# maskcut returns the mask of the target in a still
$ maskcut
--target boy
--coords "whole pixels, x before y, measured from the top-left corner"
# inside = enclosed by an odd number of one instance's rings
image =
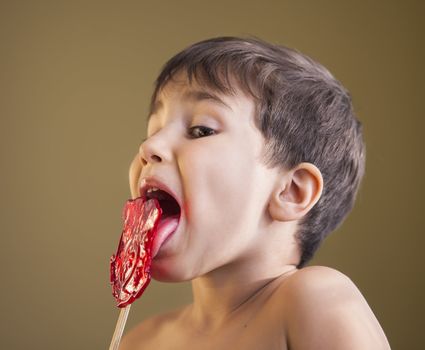
[[[193,45],[175,56],[166,64],[157,80],[151,103],[147,135],[130,167],[130,183],[133,199],[156,187],[170,194],[177,203],[160,225],[152,268],[153,279],[171,282],[192,280],[193,304],[143,322],[124,337],[120,349],[362,349],[389,349],[389,345],[379,324],[360,292],[346,276],[333,269],[319,266],[305,267],[324,238],[341,223],[351,209],[364,171],[365,156],[360,123],[354,116],[349,94],[325,68],[298,52],[258,40],[224,37],[204,41]]]

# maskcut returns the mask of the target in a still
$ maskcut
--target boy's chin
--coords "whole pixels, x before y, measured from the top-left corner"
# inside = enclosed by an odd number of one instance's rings
[[[174,263],[170,261],[172,259],[154,259],[151,268],[151,274],[153,279],[160,282],[182,282],[191,280],[194,276],[188,276],[187,273],[187,269],[186,269],[178,264]]]

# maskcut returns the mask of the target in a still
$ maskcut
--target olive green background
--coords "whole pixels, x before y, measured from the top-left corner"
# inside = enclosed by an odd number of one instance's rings
[[[251,35],[299,49],[327,66],[351,92],[357,113],[364,125],[367,148],[367,172],[354,210],[343,226],[329,237],[312,263],[331,266],[347,274],[362,291],[381,323],[394,349],[422,349],[424,304],[423,217],[424,183],[424,125],[422,107],[424,99],[424,7],[420,1],[302,1],[162,1],[155,4],[149,1],[0,1],[0,78],[1,230],[0,349],[104,349],[108,347],[118,315],[109,285],[109,257],[115,251],[121,228],[121,209],[129,195],[127,170],[145,132],[145,118],[153,82],[163,63],[176,52],[195,41],[221,35]],[[190,301],[190,284],[165,284],[153,282],[143,297],[133,305],[126,329],[147,317]]]

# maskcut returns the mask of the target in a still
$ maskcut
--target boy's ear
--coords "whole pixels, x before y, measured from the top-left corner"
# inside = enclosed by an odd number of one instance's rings
[[[269,213],[274,220],[281,221],[292,221],[300,219],[316,204],[322,194],[323,186],[323,179],[320,171],[317,167],[310,163],[301,163],[286,173],[279,181],[269,203]]]

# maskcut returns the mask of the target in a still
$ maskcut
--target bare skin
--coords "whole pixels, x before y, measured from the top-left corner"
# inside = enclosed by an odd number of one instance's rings
[[[121,350],[139,349],[256,349],[330,350],[335,349],[382,350],[390,348],[384,333],[372,311],[358,290],[350,280],[338,271],[325,267],[315,266],[301,269],[295,269],[267,283],[236,309],[222,318],[221,322],[208,327],[198,321],[194,311],[195,306],[191,304],[180,309],[148,320],[142,323],[127,334],[120,348]]]
[[[298,223],[320,198],[324,186],[320,171],[312,164],[302,163],[291,169],[269,168],[262,161],[265,142],[254,121],[255,107],[251,98],[240,92],[233,96],[219,96],[221,101],[205,96],[211,93],[195,83],[191,85],[179,74],[159,95],[160,100],[149,121],[147,140],[143,143],[130,168],[130,185],[133,198],[137,197],[140,184],[146,178],[153,177],[168,186],[183,204],[178,228],[161,247],[152,264],[152,274],[155,279],[169,282],[192,281],[193,303],[178,310],[147,320],[126,334],[119,349],[267,349],[326,350],[339,349],[368,350],[389,349],[389,345],[377,320],[359,291],[349,279],[338,271],[324,267],[296,268],[300,259],[300,252],[295,237]],[[197,129],[200,125],[207,128],[209,132]]]

